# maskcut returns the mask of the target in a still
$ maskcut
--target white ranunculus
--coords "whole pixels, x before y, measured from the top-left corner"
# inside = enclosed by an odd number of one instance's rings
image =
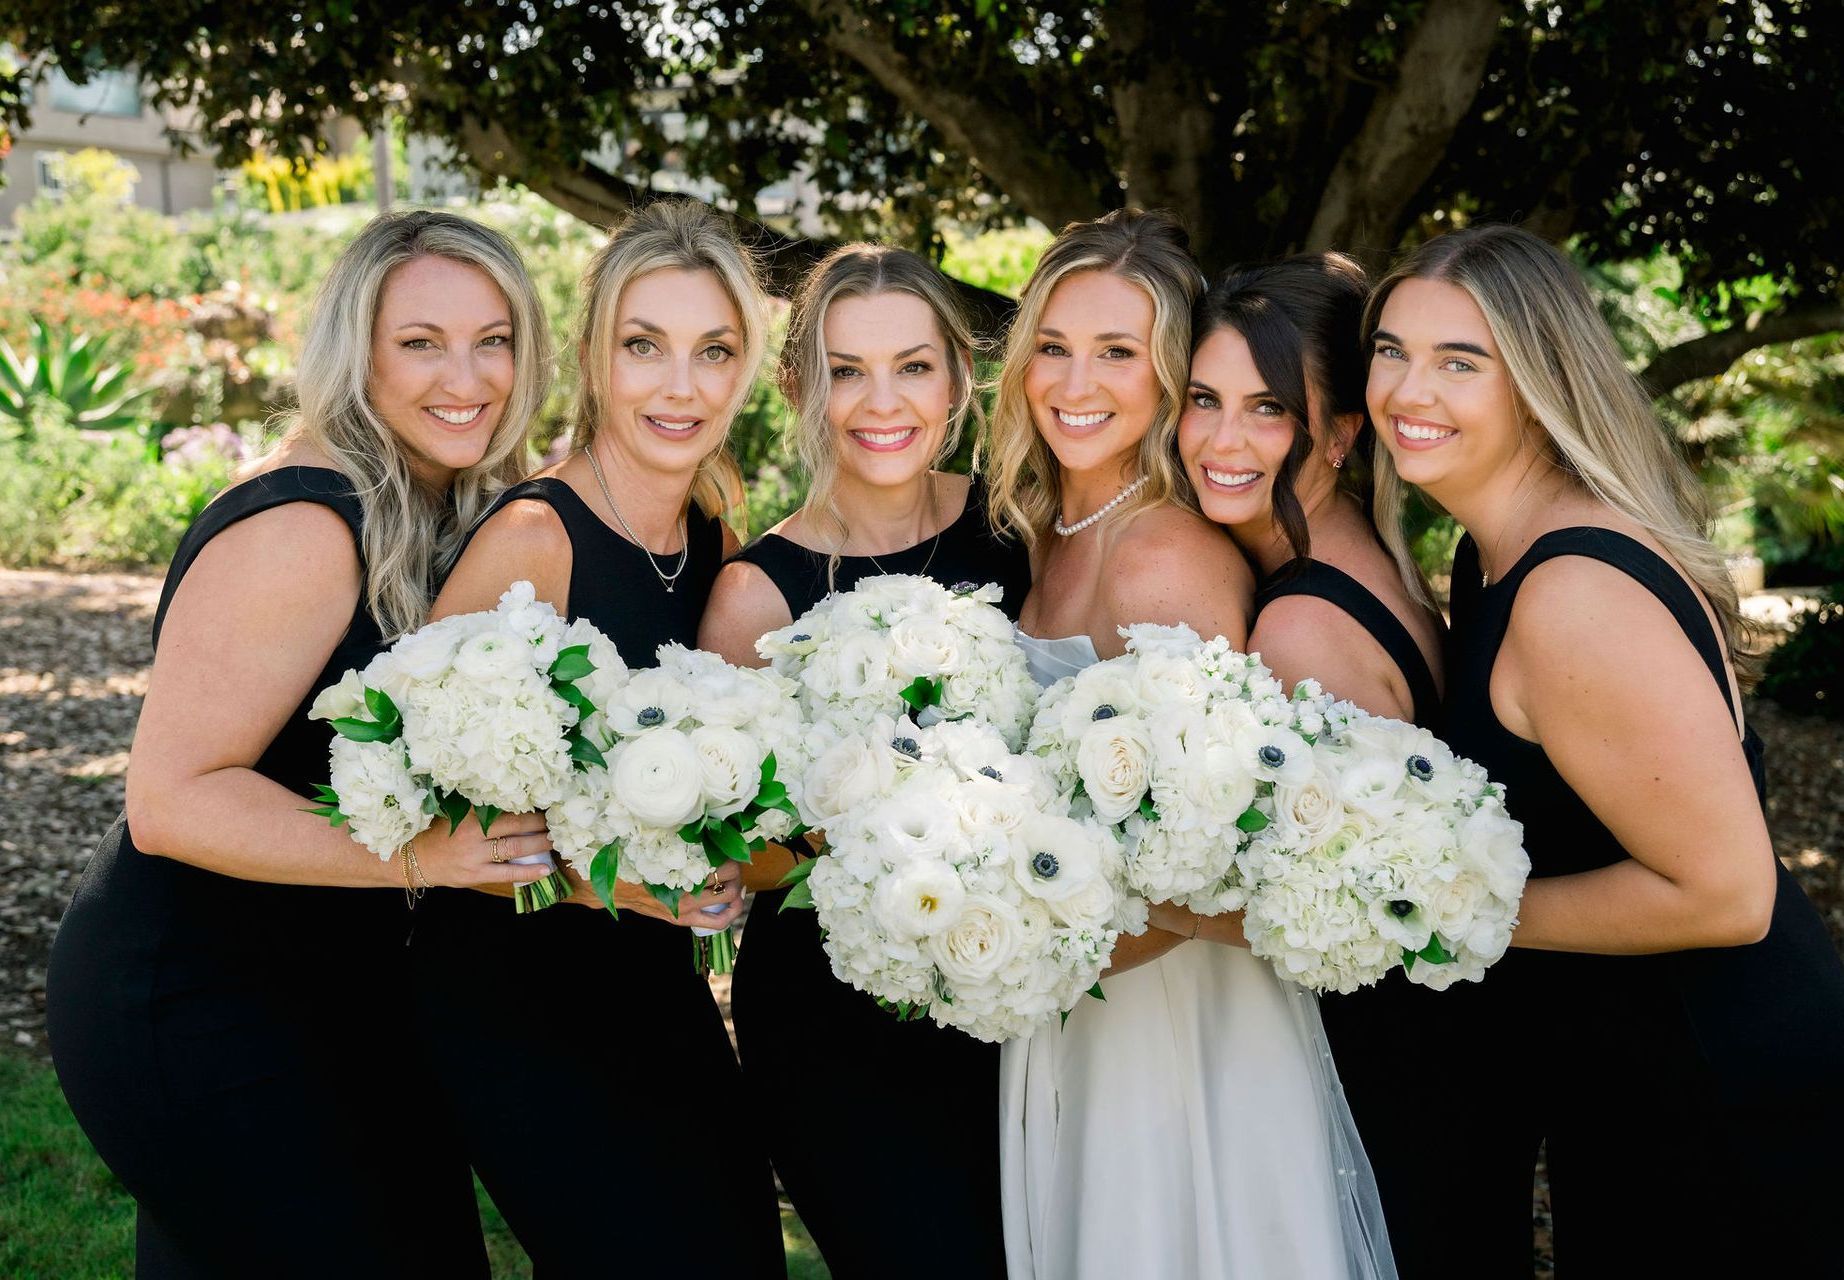
[[[873,896],[873,912],[878,923],[895,938],[911,941],[929,937],[950,927],[960,917],[966,897],[965,889],[953,868],[935,858],[916,858],[901,862],[878,883]]]
[[[1151,739],[1144,723],[1136,717],[1115,716],[1094,722],[1082,737],[1076,752],[1076,767],[1097,817],[1105,823],[1117,823],[1136,810],[1149,785]]]
[[[1022,932],[1018,912],[1003,899],[990,895],[974,895],[966,898],[955,919],[945,928],[930,937],[927,946],[929,955],[951,987],[987,983],[1011,962],[1019,947]]]
[[[327,720],[363,716],[367,710],[364,700],[364,681],[360,671],[353,669],[347,671],[338,682],[323,689],[313,700],[308,714],[310,719]]]
[[[1462,863],[1484,879],[1487,886],[1496,897],[1514,903],[1520,898],[1530,869],[1529,859],[1522,845],[1522,826],[1508,816],[1494,800],[1485,804],[1464,820],[1459,829],[1459,852]]]
[[[702,726],[691,731],[689,737],[700,764],[705,809],[715,817],[727,817],[741,810],[752,800],[759,789],[763,752],[750,735],[734,728]]]
[[[662,729],[625,740],[617,746],[609,765],[612,772],[612,787],[623,805],[643,824],[656,827],[679,827],[699,816],[702,797],[702,765],[690,738],[676,729]]]
[[[444,624],[459,624],[466,615],[458,615],[423,628],[398,640],[389,651],[391,664],[402,677],[410,681],[427,682],[436,680],[448,672],[453,664],[457,650],[465,636],[461,626]]]

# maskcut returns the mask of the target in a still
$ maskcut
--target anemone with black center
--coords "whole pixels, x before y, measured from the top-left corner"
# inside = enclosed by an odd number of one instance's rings
[[[1391,913],[1399,919],[1406,918],[1414,913],[1415,905],[1407,900],[1394,900],[1389,903],[1388,908]]]
[[[1268,744],[1261,747],[1258,752],[1258,756],[1262,764],[1270,768],[1278,768],[1285,764],[1286,758],[1285,752],[1279,747],[1272,744]]]
[[[920,752],[919,745],[915,739],[907,736],[900,736],[892,739],[891,746],[898,752],[913,759],[920,759]]]
[[[978,771],[981,775],[996,781],[1003,781],[1003,776],[1001,772],[993,766],[990,765],[981,767]]]
[[[656,727],[664,723],[666,716],[664,710],[655,706],[649,706],[641,710],[636,717],[636,723],[643,728]]]
[[[1432,763],[1424,756],[1418,754],[1410,756],[1407,762],[1408,772],[1418,779],[1425,782],[1431,779],[1434,771]]]
[[[1091,715],[1091,721],[1101,721],[1112,718],[1118,714],[1115,708],[1107,704],[1101,704],[1095,708]]]
[[[1060,869],[1060,865],[1055,855],[1046,851],[1041,851],[1034,854],[1031,860],[1031,866],[1033,871],[1039,878],[1047,880],[1055,878]]]

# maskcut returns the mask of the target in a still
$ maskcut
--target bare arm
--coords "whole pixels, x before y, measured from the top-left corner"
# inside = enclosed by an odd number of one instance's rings
[[[385,863],[315,815],[302,797],[255,771],[255,763],[303,700],[342,637],[360,596],[360,564],[350,531],[337,513],[319,503],[289,503],[241,520],[212,539],[190,566],[169,607],[131,754],[127,782],[127,813],[138,848],[225,875],[278,883],[403,888],[403,870],[396,860]],[[418,862],[428,883],[453,885],[532,878],[532,869],[495,865],[479,832],[446,838],[445,827],[417,838]],[[523,827],[509,826],[517,853],[541,852]]]
[[[1572,557],[1546,563],[1529,576],[1520,592],[1493,678],[1492,700],[1503,724],[1540,742],[1552,764],[1631,856],[1595,871],[1529,881],[1513,944],[1538,949],[1614,954],[1635,954],[1747,944],[1766,934],[1777,884],[1772,847],[1733,720],[1712,677],[1667,610],[1645,590],[1610,566]]]
[[[1406,682],[1382,646],[1350,615],[1330,602],[1316,597],[1299,595],[1277,598],[1260,611],[1249,639],[1249,651],[1257,654],[1289,691],[1306,678],[1316,679],[1332,697],[1348,700],[1373,715],[1407,721],[1413,717],[1412,701]]]

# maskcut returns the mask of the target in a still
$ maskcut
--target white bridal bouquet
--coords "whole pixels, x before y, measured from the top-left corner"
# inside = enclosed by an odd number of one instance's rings
[[[456,829],[472,809],[484,831],[501,812],[523,813],[548,808],[587,770],[601,771],[602,754],[583,732],[583,719],[622,677],[625,670],[611,643],[587,622],[564,623],[550,604],[535,600],[532,584],[518,580],[501,597],[496,610],[449,616],[403,637],[363,669],[349,671],[314,700],[309,717],[330,721],[336,732],[330,751],[331,785],[319,787],[317,812],[335,826],[346,825],[355,840],[387,860],[441,815]],[[515,903],[520,912],[546,906],[569,892],[568,883],[554,873],[532,884],[519,886]]]
[[[1310,741],[1336,713],[1326,697],[1304,686],[1293,699],[1257,658],[1235,651],[1222,636],[1203,642],[1191,628],[1146,625],[1121,628],[1128,652],[1061,679],[1043,694],[1026,749],[1048,764],[1063,790],[1089,806],[1097,819],[1122,831],[1129,886],[1150,901],[1170,901],[1209,916],[1244,906],[1250,885],[1242,855],[1273,822],[1273,787],[1310,766]]]
[[[580,730],[608,767],[575,773],[547,814],[551,844],[611,907],[616,878],[644,886],[676,913],[681,895],[696,892],[714,868],[728,861],[748,862],[769,840],[786,841],[803,832],[796,805],[805,757],[801,717],[792,682],[774,672],[735,667],[709,652],[668,644],[659,647],[657,667],[627,672],[585,718]],[[728,972],[732,952],[727,932],[711,939],[702,957],[717,972]]]
[[[1507,949],[1530,864],[1522,845],[1522,827],[1505,812],[1502,788],[1424,728],[1358,712],[1342,717],[1311,745],[1297,774],[1275,783],[1272,825],[1255,840],[1245,862],[1255,886],[1245,907],[1244,930],[1254,954],[1271,959],[1282,976],[1316,989],[1346,992],[1376,981],[1400,962],[1411,981],[1436,989],[1479,978]]]
[[[1123,891],[1120,843],[1099,821],[1071,817],[1050,775],[1037,759],[1013,754],[999,731],[970,720],[919,727],[908,719],[880,715],[866,730],[834,744],[832,776],[811,780],[827,790],[827,853],[796,867],[787,906],[816,907],[834,974],[907,1018],[923,1014],[987,1042],[1023,1037],[1094,990],[1120,931],[1143,931],[1146,904]]]
[[[790,625],[760,638],[756,649],[774,671],[795,681],[810,734],[820,743],[859,733],[873,717],[914,713],[921,724],[975,717],[994,728],[1014,751],[1022,742],[1038,695],[1023,654],[1014,641],[1012,623],[995,604],[1002,597],[999,586],[962,583],[950,588],[918,575],[885,575],[863,579],[850,590],[832,593]]]

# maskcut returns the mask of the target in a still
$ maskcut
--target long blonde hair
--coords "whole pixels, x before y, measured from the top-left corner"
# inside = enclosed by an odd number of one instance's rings
[[[353,485],[364,515],[361,540],[368,608],[387,639],[417,628],[426,619],[438,578],[452,565],[465,533],[499,493],[522,476],[527,465],[527,432],[546,395],[552,370],[547,317],[518,252],[506,236],[446,211],[409,211],[380,215],[368,223],[337,260],[318,291],[299,361],[296,410],[287,417],[284,441],[304,440],[324,452]],[[456,474],[447,493],[433,490],[415,480],[406,445],[369,403],[374,326],[385,284],[395,269],[424,256],[440,257],[484,271],[504,295],[512,321],[515,377],[483,459]]]
[[[744,486],[738,466],[727,446],[727,432],[752,392],[767,348],[768,304],[753,256],[736,238],[726,220],[706,204],[692,199],[675,197],[658,200],[634,211],[618,226],[588,264],[581,283],[582,305],[579,320],[581,367],[574,415],[573,444],[586,449],[607,416],[611,398],[610,382],[616,350],[616,324],[620,299],[630,282],[658,269],[707,270],[718,280],[740,317],[743,351],[738,387],[723,411],[725,438],[699,465],[690,496],[705,515],[719,518],[744,502]]]
[[[1644,389],[1626,367],[1620,351],[1578,272],[1558,250],[1531,232],[1512,226],[1479,226],[1437,237],[1414,250],[1376,286],[1364,312],[1363,336],[1373,333],[1394,287],[1409,279],[1439,280],[1464,289],[1481,310],[1502,355],[1522,419],[1542,429],[1545,454],[1554,465],[1580,482],[1593,496],[1655,537],[1702,593],[1714,611],[1739,678],[1753,673],[1751,633],[1722,555],[1707,537],[1710,515],[1703,488],[1652,409]],[[1408,581],[1414,563],[1402,526],[1405,485],[1380,439],[1373,447],[1376,521]]]
[[[1197,511],[1195,496],[1177,456],[1175,440],[1189,374],[1191,313],[1205,282],[1188,249],[1188,234],[1166,213],[1122,209],[1091,221],[1068,224],[1044,253],[1025,288],[1006,338],[1004,368],[997,380],[987,458],[989,469],[988,512],[993,527],[1034,545],[1060,512],[1060,469],[1054,455],[1036,429],[1024,389],[1025,372],[1035,352],[1037,331],[1050,294],[1066,277],[1082,271],[1108,271],[1144,289],[1154,304],[1154,323],[1149,350],[1161,391],[1159,406],[1138,450],[1139,474],[1148,481],[1120,510],[1122,516],[1170,502]]]
[[[835,301],[904,292],[921,300],[933,313],[943,344],[953,398],[945,434],[929,464],[936,468],[955,454],[968,419],[982,432],[984,419],[973,378],[973,364],[978,348],[972,327],[948,280],[933,265],[909,250],[859,242],[834,249],[806,275],[792,303],[778,365],[779,386],[793,410],[791,437],[798,457],[810,480],[803,509],[830,522],[833,568],[850,531],[835,501],[839,464],[838,440],[829,416],[831,378],[824,340],[825,318]]]

